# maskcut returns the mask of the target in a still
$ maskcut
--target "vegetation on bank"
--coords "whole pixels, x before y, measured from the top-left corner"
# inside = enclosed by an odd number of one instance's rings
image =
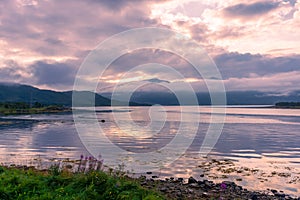
[[[28,114],[47,113],[54,113],[71,111],[71,109],[70,108],[59,105],[44,105],[38,102],[36,102],[32,104],[21,102],[6,102],[4,103],[0,103],[0,114],[8,115],[11,114]]]
[[[279,102],[275,104],[275,108],[291,108],[300,109],[300,102]]]
[[[10,167],[4,166],[0,166],[0,200],[24,200],[39,199],[78,200],[100,199],[107,200],[111,199],[124,200],[138,200],[183,199],[205,199],[209,200],[214,199],[238,199],[242,200],[255,199],[274,199],[299,200],[300,198],[293,197],[280,191],[272,189],[260,192],[248,190],[230,181],[224,181],[221,183],[215,183],[206,179],[200,180],[190,177],[185,184],[183,178],[176,178],[171,177],[164,180],[157,177],[147,178],[147,176],[141,176],[138,178],[132,178],[126,175],[123,164],[114,169],[104,166],[104,162],[100,154],[97,159],[90,155],[89,157],[81,155],[79,160],[72,160],[68,159],[60,160],[53,159],[51,167],[47,169],[42,168],[42,164],[39,158],[37,168],[25,166],[17,166],[11,163]],[[231,163],[230,161],[214,160],[205,162],[203,166],[207,167],[206,163],[216,163],[224,168],[224,164]],[[146,172],[151,176],[152,172]]]
[[[90,170],[87,172],[78,172],[74,173],[67,170],[59,170],[59,166],[53,166],[46,170],[36,170],[35,168],[27,167],[20,168],[12,167],[6,167],[0,166],[0,200],[32,200],[36,199],[40,200],[47,199],[79,200],[96,199],[112,199],[129,200],[142,199],[149,200],[164,199],[161,195],[153,191],[143,188],[132,179],[125,176],[118,176],[106,173],[100,170]]]

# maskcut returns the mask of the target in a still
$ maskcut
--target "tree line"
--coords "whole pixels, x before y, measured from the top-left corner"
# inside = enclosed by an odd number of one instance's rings
[[[46,106],[38,102],[35,102],[31,104],[23,102],[0,102],[0,108],[11,109],[24,109],[37,108],[41,108]]]
[[[275,104],[275,106],[284,107],[296,107],[300,106],[300,102],[279,102]]]

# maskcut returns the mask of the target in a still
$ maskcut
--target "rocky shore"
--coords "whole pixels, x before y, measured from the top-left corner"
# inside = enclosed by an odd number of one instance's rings
[[[144,175],[135,178],[121,171],[111,171],[109,174],[122,179],[137,183],[144,188],[148,190],[160,193],[168,199],[185,200],[195,200],[199,199],[204,200],[300,200],[300,197],[291,196],[283,192],[285,191],[279,191],[271,188],[264,191],[257,191],[249,190],[231,181],[224,181],[217,183],[207,179],[196,180],[193,176],[187,179],[170,177],[170,178],[161,179],[156,175],[151,172],[148,172]],[[77,165],[73,165],[76,161],[69,161],[67,162],[61,162],[59,170],[60,171],[74,172],[75,166],[77,169],[75,173],[81,171]],[[41,171],[47,172],[47,169],[36,169],[33,165],[32,167],[26,166],[20,166],[12,164],[9,167],[15,169]],[[95,164],[97,161],[96,159],[87,162],[84,166],[88,166],[87,171],[90,171],[89,167]],[[204,173],[200,177],[204,178]],[[82,173],[84,173],[85,169]]]
[[[160,172],[147,172],[140,174],[132,174],[125,171],[122,167],[119,169],[113,169],[103,165],[103,160],[90,157],[84,157],[83,154],[79,160],[66,159],[62,160],[56,159],[52,159],[48,166],[59,166],[59,171],[71,173],[86,173],[93,170],[102,171],[108,174],[133,182],[137,183],[145,189],[159,193],[167,199],[190,200],[198,199],[221,200],[300,200],[300,197],[298,193],[289,194],[283,191],[287,184],[297,185],[299,182],[298,171],[293,171],[293,167],[284,167],[290,172],[295,173],[295,177],[285,171],[282,171],[276,164],[275,167],[278,171],[272,171],[267,173],[257,168],[253,168],[242,166],[236,166],[231,160],[225,159],[205,159],[196,166],[203,172],[197,175],[198,179],[182,175],[183,178],[176,177],[176,178],[168,176]],[[41,167],[40,163],[44,163],[44,167],[48,165],[40,159],[35,165],[33,160],[33,166],[17,166],[10,163],[10,167],[23,170],[34,169],[43,171],[48,169]],[[270,185],[270,188],[251,187],[250,183],[257,184],[262,183],[266,186]],[[241,180],[248,177],[252,177],[248,181],[248,186],[241,186]],[[280,178],[282,185],[280,186],[273,183],[271,178]],[[231,176],[235,177],[234,180],[227,180]],[[100,164],[100,168],[95,167]]]
[[[167,178],[164,180],[155,179],[158,177],[153,176],[153,178],[147,179],[146,176],[142,176],[137,179],[141,185],[146,188],[158,191],[165,195],[169,199],[174,199],[191,200],[198,199],[221,200],[234,200],[232,199],[241,200],[300,200],[300,198],[292,197],[288,195],[281,191],[270,189],[264,192],[250,191],[240,186],[233,182],[228,181],[224,181],[221,183],[214,183],[213,181],[205,180],[201,181],[191,177],[186,181],[182,178],[174,179],[176,178]]]

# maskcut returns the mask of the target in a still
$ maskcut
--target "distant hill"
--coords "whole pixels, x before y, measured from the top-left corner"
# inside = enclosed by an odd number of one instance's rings
[[[38,102],[45,105],[54,105],[52,104],[70,106],[72,105],[72,91],[59,92],[50,90],[43,90],[27,85],[4,83],[0,83],[0,102],[18,102],[33,103]],[[226,93],[227,97],[227,105],[274,105],[279,102],[300,102],[300,91],[294,91],[288,95],[272,94],[266,92],[254,91],[230,91]],[[176,97],[173,93],[161,92],[155,92],[134,92],[130,100],[130,106],[137,106],[157,104],[164,105],[180,105]],[[95,97],[95,106],[111,106],[111,93],[96,94],[88,91],[78,91],[79,95],[84,97],[86,102],[87,97]],[[211,103],[209,93],[196,93],[200,105],[210,105]],[[118,94],[114,94],[116,98],[113,102],[114,105],[127,105],[122,102],[122,98],[118,98]],[[81,102],[81,106],[86,106],[85,102]],[[188,95],[183,93],[183,95],[189,96]],[[187,105],[191,105],[188,102]],[[93,99],[88,100],[92,101]]]
[[[289,94],[290,95],[273,94],[265,92],[255,91],[230,91],[226,93],[227,101],[227,105],[273,105],[278,102],[293,101],[300,101],[300,91],[295,91]],[[131,101],[142,103],[152,104],[169,105],[180,105],[176,97],[173,93],[161,92],[134,92],[131,97]],[[199,104],[200,105],[210,105],[211,101],[209,93],[205,92],[196,94]],[[101,93],[101,95],[110,98],[112,94],[108,93]],[[122,99],[117,97],[122,95],[120,94],[114,94],[114,97],[119,100]],[[189,94],[182,94],[187,96]]]
[[[38,102],[45,105],[51,105],[55,104],[57,105],[72,106],[72,91],[60,92],[49,90],[43,90],[27,85],[16,84],[6,83],[0,83],[0,102],[20,102],[31,103]],[[95,106],[111,106],[111,100],[98,94],[86,91],[79,91],[80,96],[86,97],[90,97],[95,95]],[[124,105],[124,103],[118,101],[114,101],[114,105]],[[136,106],[142,105],[130,101],[130,105],[138,105]],[[87,106],[83,101],[80,106]]]

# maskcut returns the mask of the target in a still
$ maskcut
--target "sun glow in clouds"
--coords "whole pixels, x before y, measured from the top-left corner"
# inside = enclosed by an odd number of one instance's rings
[[[300,52],[299,41],[297,38],[300,34],[298,29],[295,30],[295,27],[299,27],[299,3],[292,4],[287,1],[283,2],[279,1],[262,3],[259,1],[249,3],[249,1],[196,1],[192,0],[182,1],[176,0],[162,4],[153,5],[151,18],[160,19],[161,23],[169,26],[173,29],[190,36],[195,36],[195,34],[201,38],[205,38],[211,43],[216,46],[227,49],[230,51],[236,51],[244,53],[263,53],[268,54],[274,49],[278,49],[278,47],[284,47],[281,52],[277,52],[277,54],[288,53],[293,53]],[[244,13],[249,12],[248,16],[241,13],[229,15],[227,11],[231,6],[236,6],[235,10],[244,9]],[[263,7],[259,9],[264,10],[263,5],[267,11],[256,14],[254,8],[255,5]],[[198,27],[203,32],[193,32],[193,27]]]
[[[115,34],[134,28],[155,27],[162,27],[176,31],[195,41],[204,48],[215,61],[219,61],[218,66],[226,79],[233,78],[241,79],[250,78],[248,74],[255,74],[259,77],[288,72],[298,71],[300,67],[300,39],[300,2],[293,0],[256,0],[252,1],[242,0],[228,0],[224,1],[208,0],[130,1],[71,1],[24,0],[2,1],[0,8],[1,12],[0,21],[0,78],[5,81],[11,81],[30,84],[38,87],[42,86],[56,90],[71,89],[71,80],[66,81],[60,76],[73,76],[85,56],[100,42]],[[117,83],[121,69],[117,67],[112,69],[107,79],[103,81],[103,85]],[[160,60],[165,60],[167,65],[177,65],[186,68],[185,63],[177,62],[169,54]],[[133,62],[128,59],[128,64],[142,64],[142,60],[152,60],[151,55],[147,52],[138,56],[141,62]],[[64,68],[51,80],[45,81],[43,75],[60,68]],[[141,81],[153,78],[153,73],[151,77],[143,77],[125,80],[129,82]],[[194,75],[192,71],[186,70],[188,81],[199,78]],[[174,78],[165,74],[160,77],[156,74],[157,78],[174,82]],[[262,88],[263,84],[255,89],[260,90],[283,90],[283,88]],[[95,80],[100,77],[86,77],[86,81]],[[281,80],[283,85],[290,80]],[[37,67],[42,73],[36,73]],[[48,63],[45,70],[43,63]],[[138,73],[137,77],[145,75]],[[235,87],[228,90],[238,90]],[[192,81],[193,85],[199,81]],[[246,90],[246,86],[239,89]],[[126,52],[130,54],[136,52]],[[36,68],[32,68],[33,64]]]

